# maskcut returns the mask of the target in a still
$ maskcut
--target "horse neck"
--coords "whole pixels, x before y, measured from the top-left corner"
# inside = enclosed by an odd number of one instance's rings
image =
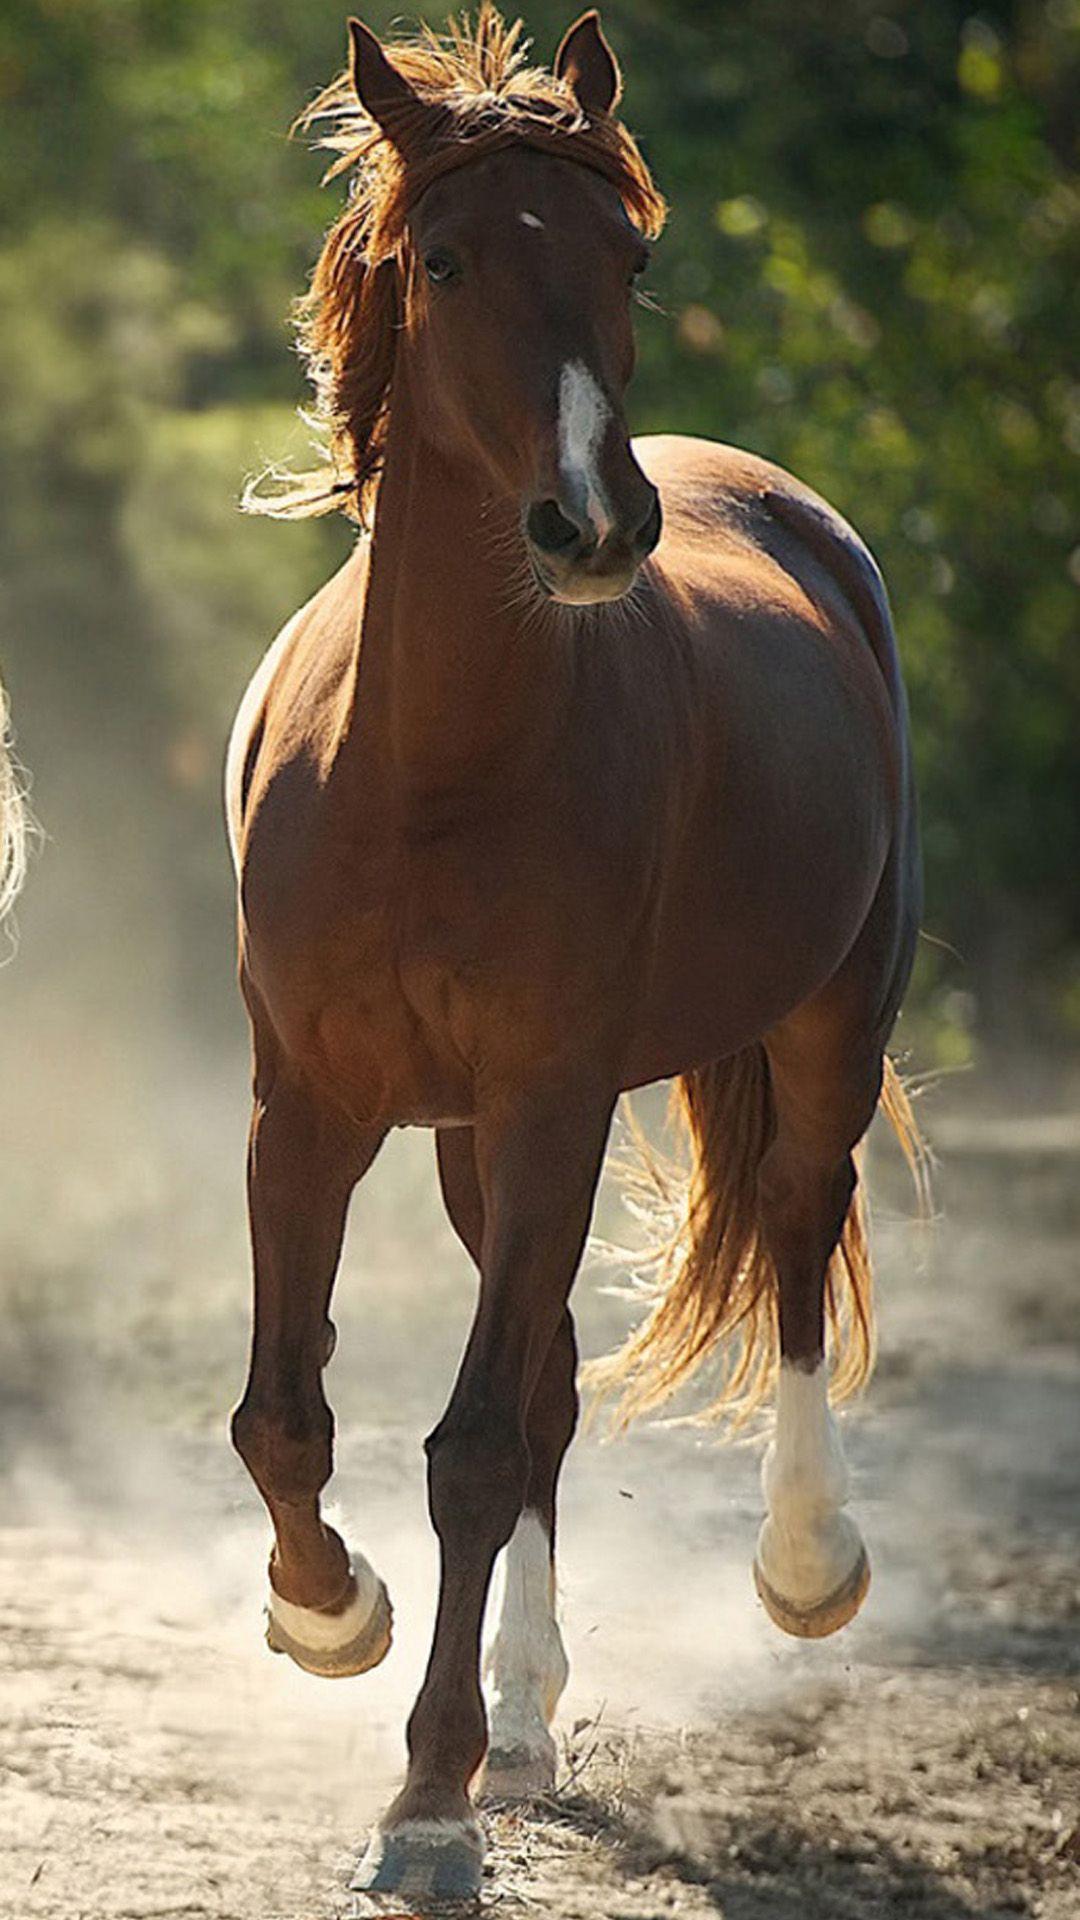
[[[389,753],[394,779],[415,799],[526,784],[550,748],[566,712],[571,663],[556,613],[526,591],[516,504],[495,497],[490,482],[468,459],[456,459],[432,444],[418,424],[406,382],[396,378],[385,462],[378,497],[353,696],[357,708],[351,733]]]

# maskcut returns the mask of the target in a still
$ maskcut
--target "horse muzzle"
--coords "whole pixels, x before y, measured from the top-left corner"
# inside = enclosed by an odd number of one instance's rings
[[[528,507],[523,520],[524,536],[533,574],[542,592],[562,604],[585,605],[620,599],[632,588],[642,562],[656,549],[662,531],[662,513],[658,491],[646,482],[647,497],[601,533],[587,513],[568,499],[545,498]]]

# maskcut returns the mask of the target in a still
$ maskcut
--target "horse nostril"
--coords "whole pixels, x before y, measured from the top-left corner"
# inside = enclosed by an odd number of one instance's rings
[[[548,499],[534,505],[528,512],[526,526],[529,538],[538,549],[547,554],[571,557],[583,548],[586,541],[581,529],[563,513],[554,499]]]

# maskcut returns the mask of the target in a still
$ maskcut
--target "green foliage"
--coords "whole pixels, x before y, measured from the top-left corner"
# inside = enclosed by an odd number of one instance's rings
[[[270,458],[305,459],[308,436],[289,407],[219,406],[204,412],[169,412],[158,416],[144,441],[120,520],[121,548],[163,649],[171,699],[192,724],[209,727],[214,738],[223,741],[238,701],[237,636],[249,634],[261,643],[271,637],[302,592],[301,580],[317,580],[327,565],[327,539],[320,523],[309,520],[284,527],[265,520],[244,525],[244,538],[236,535],[238,475]],[[230,565],[221,565],[222,550],[230,553]]]
[[[877,552],[892,590],[911,693],[924,811],[930,929],[963,949],[964,966],[939,955],[928,967],[928,994],[978,993],[985,1013],[1000,1020],[1041,970],[1065,1016],[1077,998],[1067,959],[1080,942],[1080,646],[1078,642],[1080,374],[1074,365],[1080,212],[1077,142],[1080,0],[1028,0],[976,15],[948,0],[759,0],[754,9],[669,0],[620,0],[606,21],[627,71],[626,110],[674,206],[652,277],[662,314],[642,313],[634,424],[729,438],[785,463],[845,511]],[[83,686],[129,687],[163,739],[200,737],[182,778],[205,794],[200,830],[212,836],[218,743],[229,707],[261,645],[342,553],[344,529],[257,526],[233,512],[243,473],[290,450],[289,408],[303,396],[286,322],[337,198],[318,192],[318,162],[284,137],[292,116],[344,56],[344,7],[269,0],[7,0],[0,35],[0,457],[19,484],[7,490],[0,549],[23,606],[38,606],[34,644],[61,659],[72,631],[57,611],[59,555],[82,611]],[[550,54],[571,10],[544,0],[528,11],[540,53]],[[366,15],[382,29],[397,12],[381,0]]]

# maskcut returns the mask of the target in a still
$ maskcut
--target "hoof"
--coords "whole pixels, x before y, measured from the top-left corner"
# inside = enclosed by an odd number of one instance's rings
[[[351,1581],[344,1605],[332,1612],[298,1606],[282,1599],[272,1588],[266,1615],[266,1642],[273,1652],[287,1655],[307,1673],[324,1677],[350,1677],[377,1667],[388,1652],[392,1638],[392,1611],[386,1587],[361,1555],[353,1555]]]
[[[482,1884],[483,1839],[477,1822],[458,1820],[418,1819],[385,1830],[376,1829],[349,1886],[352,1891],[398,1895],[413,1905],[427,1902],[475,1900]]]
[[[550,1741],[545,1749],[495,1745],[489,1748],[478,1782],[478,1793],[485,1801],[520,1802],[538,1799],[553,1792],[556,1775],[556,1754],[554,1742]]]
[[[870,1585],[870,1568],[866,1551],[862,1549],[852,1573],[830,1596],[808,1609],[800,1609],[784,1599],[768,1582],[756,1558],[753,1570],[756,1589],[765,1610],[776,1625],[790,1635],[801,1638],[821,1638],[829,1636],[849,1623],[859,1611]]]

